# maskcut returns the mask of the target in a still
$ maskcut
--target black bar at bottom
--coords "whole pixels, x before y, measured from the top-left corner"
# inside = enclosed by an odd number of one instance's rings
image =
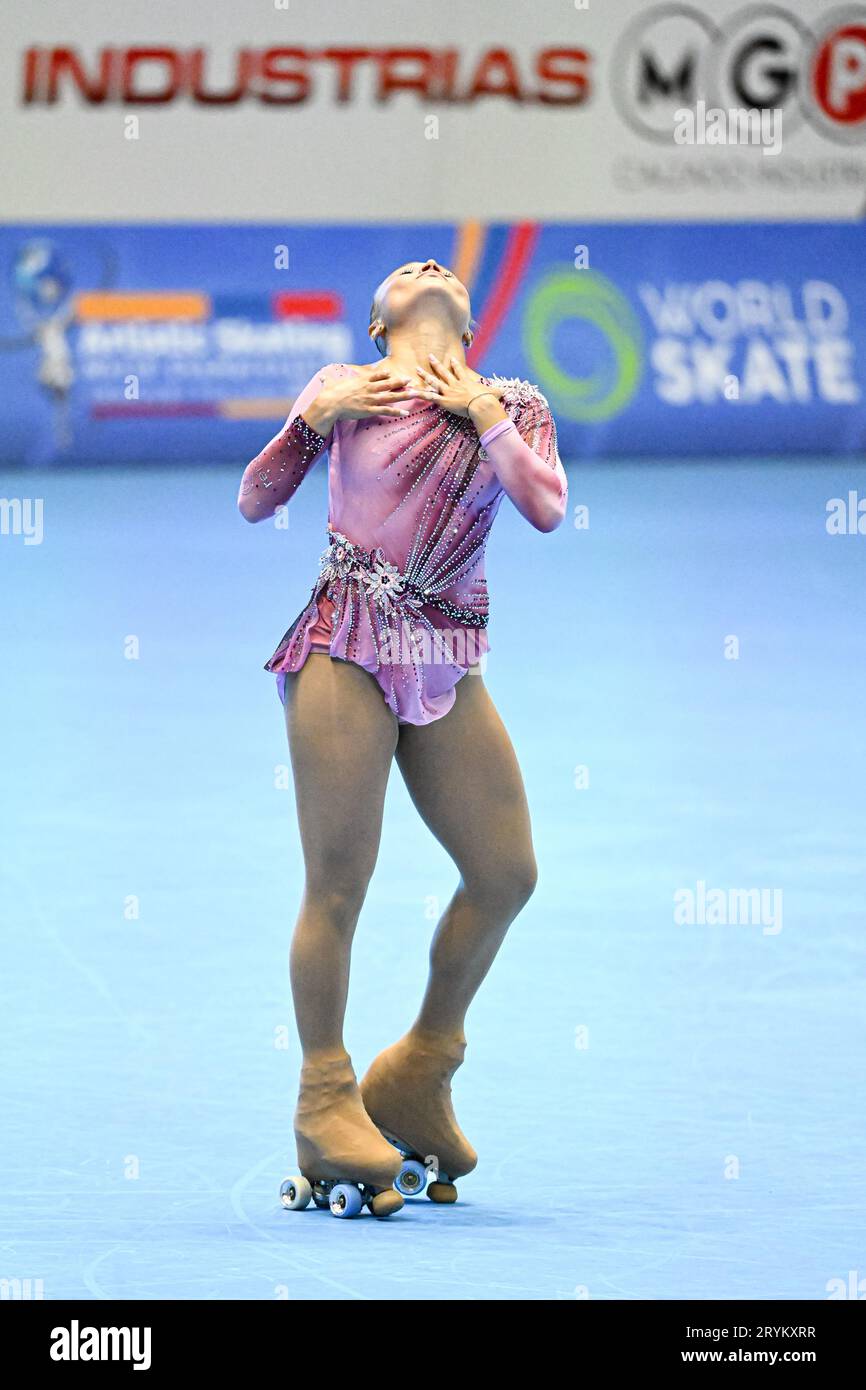
[[[863,1300],[781,1301],[557,1301],[550,1307],[540,1300],[487,1343],[480,1339],[512,1301],[454,1300],[445,1312],[440,1301],[408,1297],[405,1308],[397,1299],[373,1314],[354,1300],[236,1301],[2,1301],[0,1321],[4,1368],[14,1365],[18,1376],[48,1372],[50,1380],[80,1373],[98,1377],[101,1369],[155,1379],[192,1372],[227,1376],[243,1372],[301,1373],[306,1361],[321,1357],[320,1373],[329,1379],[344,1360],[354,1373],[411,1375],[435,1376],[438,1358],[453,1378],[459,1303],[466,1303],[465,1317],[482,1365],[519,1348],[540,1371],[555,1356],[559,1367],[612,1372],[638,1369],[654,1375],[676,1367],[805,1365],[826,1375],[856,1361],[864,1329]],[[461,1374],[467,1370],[467,1345],[459,1355]]]

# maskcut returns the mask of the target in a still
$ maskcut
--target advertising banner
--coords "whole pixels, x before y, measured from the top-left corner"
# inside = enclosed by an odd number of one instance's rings
[[[451,267],[469,288],[477,330],[469,360],[479,371],[528,378],[543,389],[556,416],[563,459],[599,454],[714,455],[854,451],[866,439],[866,263],[863,232],[857,224],[746,225],[483,225],[473,222],[459,225],[325,226],[37,226],[0,229],[0,414],[6,463],[248,460],[280,429],[296,393],[327,362],[369,362],[377,355],[366,334],[374,291],[385,275],[407,261],[433,256]]]
[[[184,5],[119,6],[106,0],[56,0],[49,6],[4,6],[0,14],[0,222],[373,222],[622,220],[828,220],[860,218],[866,203],[866,4],[805,0],[789,3],[617,0],[533,0],[532,5],[505,5],[496,0],[406,6],[405,0],[360,4],[339,0],[277,0],[262,6],[239,6],[235,0],[185,0]]]

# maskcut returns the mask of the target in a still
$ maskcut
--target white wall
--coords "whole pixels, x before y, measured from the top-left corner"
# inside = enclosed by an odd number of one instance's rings
[[[749,5],[755,31],[802,50],[800,85],[783,104],[783,153],[773,158],[754,148],[680,147],[672,140],[672,103],[643,117],[635,98],[636,44],[626,36],[633,21],[652,22],[648,39],[668,68],[690,43],[699,66],[698,92],[721,105],[731,103],[729,55],[744,33],[739,0],[690,6],[705,16],[660,21],[660,7],[641,0],[589,0],[585,10],[570,0],[434,0],[289,0],[286,9],[266,0],[161,0],[119,4],[114,0],[56,0],[49,6],[14,5],[8,0],[0,19],[0,217],[3,221],[172,220],[503,220],[824,218],[860,216],[866,196],[865,120],[827,119],[808,91],[809,56],[822,27],[850,16],[866,26],[866,9],[805,0],[788,8],[793,20],[779,23],[777,6]],[[91,67],[103,48],[123,49],[135,44],[187,51],[205,46],[209,81],[226,81],[238,49],[417,46],[457,49],[460,86],[485,49],[504,46],[514,56],[524,91],[538,91],[533,64],[543,48],[582,48],[588,52],[589,100],[581,106],[516,105],[499,96],[459,105],[404,93],[377,104],[373,63],[358,67],[350,102],[335,102],[335,67],[321,58],[311,63],[311,98],[298,105],[266,106],[253,99],[225,107],[197,105],[181,92],[167,105],[86,104],[67,90],[54,105],[21,101],[26,49],[72,46]],[[850,92],[836,82],[839,113],[857,114],[866,75],[866,40],[849,44]],[[128,116],[139,118],[138,139],[125,138]],[[439,119],[438,139],[426,139],[431,115]],[[760,57],[748,75],[760,82]]]

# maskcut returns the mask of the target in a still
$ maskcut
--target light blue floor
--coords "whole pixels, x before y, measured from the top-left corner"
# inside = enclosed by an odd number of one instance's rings
[[[866,1279],[866,1136],[864,1130],[866,915],[866,537],[827,537],[826,499],[866,488],[866,469],[853,461],[714,465],[585,465],[571,472],[572,502],[591,506],[591,528],[538,535],[505,504],[488,551],[493,614],[487,682],[516,744],[529,791],[542,878],[469,1015],[467,1063],[454,1084],[458,1116],[481,1156],[455,1209],[417,1203],[387,1223],[281,1211],[277,1186],[294,1164],[290,1129],[298,1062],[285,965],[301,880],[281,708],[263,663],[306,598],[324,540],[324,472],[311,476],[292,504],[290,532],[245,525],[234,509],[240,468],[0,475],[0,495],[44,497],[44,543],[0,536],[3,581],[2,1166],[0,1170],[0,1278],[43,1279],[45,1297],[319,1299],[827,1298],[829,1280]],[[347,1040],[358,1070],[410,1023],[424,980],[432,901],[444,904],[455,882],[448,860],[421,825],[394,769],[381,856],[356,939]],[[783,890],[783,926],[674,924],[673,893],[703,880],[710,888]],[[727,635],[739,636],[740,660],[723,659]],[[589,788],[574,788],[576,766],[589,767]],[[139,660],[123,658],[129,636],[139,639]]]

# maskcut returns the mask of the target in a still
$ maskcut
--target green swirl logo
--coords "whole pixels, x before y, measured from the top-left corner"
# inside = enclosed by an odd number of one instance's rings
[[[618,414],[632,398],[639,384],[643,368],[643,343],[640,324],[629,302],[610,280],[595,271],[558,268],[547,275],[529,297],[524,318],[524,350],[533,373],[556,409],[573,420],[588,422],[604,421]],[[599,365],[587,376],[578,376],[569,370],[569,364],[556,359],[554,344],[560,326],[576,319],[592,325],[605,339],[607,350],[600,354]]]

